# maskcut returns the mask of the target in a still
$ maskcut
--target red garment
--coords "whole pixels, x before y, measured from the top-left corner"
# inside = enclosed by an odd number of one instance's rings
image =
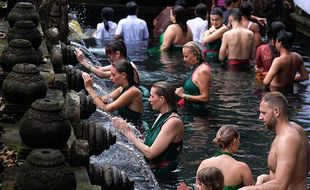
[[[258,47],[256,53],[256,65],[258,69],[262,69],[262,72],[268,72],[274,59],[271,49],[269,44],[263,44]]]
[[[227,60],[227,64],[230,65],[249,65],[250,63],[251,62],[247,59],[229,59],[231,60]]]

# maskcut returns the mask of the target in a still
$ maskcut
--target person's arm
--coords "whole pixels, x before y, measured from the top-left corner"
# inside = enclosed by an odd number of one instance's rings
[[[264,86],[265,85],[269,85],[277,73],[278,72],[280,63],[279,62],[279,58],[275,58],[273,61],[271,66],[266,76],[263,81]]]
[[[256,49],[257,45],[256,44],[255,38],[255,34],[253,34],[253,42],[252,46],[251,55],[250,59],[253,60],[255,59]]]
[[[204,69],[200,71],[198,71],[197,81],[197,85],[199,89],[200,93],[200,95],[196,96],[191,95],[188,97],[188,101],[197,102],[201,102],[205,103],[209,101],[209,97],[211,84],[211,70],[209,67],[206,69]]]
[[[295,77],[294,81],[297,82],[298,82],[302,81],[307,80],[309,79],[309,75],[307,70],[304,64],[302,57],[298,54],[296,52],[297,57],[297,61],[300,62],[300,66],[298,70],[298,72]]]
[[[257,47],[262,44],[261,36],[259,26],[255,23],[252,24],[254,35],[255,43],[256,47]]]
[[[174,138],[176,138],[179,127],[183,127],[181,120],[175,117],[172,117],[163,125],[159,133],[151,147],[150,147],[146,145],[131,132],[128,127],[127,123],[119,121],[121,120],[119,119],[114,119],[113,121],[114,125],[118,130],[120,132],[128,138],[142,153],[146,158],[150,160],[156,157],[166,150],[169,145],[173,142]]]
[[[222,61],[223,61],[227,58],[228,54],[228,40],[227,33],[224,33],[223,35],[222,42],[219,53],[219,60]]]
[[[222,27],[216,30],[214,26],[212,26],[209,30],[205,31],[204,36],[203,34],[202,45],[204,46],[208,43],[209,43],[218,39],[221,39],[223,35],[227,30],[228,32],[228,28],[224,25]]]
[[[194,95],[186,94],[185,95],[184,90],[181,86],[181,88],[177,88],[175,92],[177,96],[178,96],[188,101],[200,103],[205,103],[209,101],[210,88],[211,84],[211,70],[209,66],[207,69],[202,69],[198,71],[197,76],[197,87],[199,88],[200,94],[201,95]]]
[[[174,26],[173,25],[169,25],[165,32],[164,33],[163,43],[162,44],[160,48],[161,51],[168,51],[170,47],[174,40],[175,36],[173,29]]]
[[[122,26],[122,20],[120,20],[117,25],[117,27],[115,33],[115,40],[118,40],[123,38],[123,34],[122,36],[123,32],[122,29],[123,31]]]
[[[256,22],[263,26],[267,25],[267,19],[265,18],[261,18],[254,15],[251,15],[250,19],[251,18],[253,20],[258,21]]]
[[[255,64],[256,62],[256,70],[261,71],[263,70],[262,55],[261,55],[262,53],[261,52],[262,46],[259,46],[256,51]]]
[[[241,162],[241,166],[240,168],[242,180],[244,186],[248,186],[256,184],[255,183],[251,170],[247,164]]]
[[[127,91],[117,97],[115,97],[122,89],[122,87],[120,87],[114,91],[115,93],[114,95],[113,92],[110,96],[115,100],[113,102],[109,104],[105,104],[105,105],[103,108],[105,111],[112,112],[119,109],[120,108],[126,105],[128,105],[132,102],[133,102],[136,97],[142,97],[140,90],[138,89],[129,88]]]
[[[277,142],[278,147],[276,149],[276,159],[277,157],[276,164],[276,169],[274,178],[260,185],[251,186],[247,186],[240,189],[242,190],[270,190],[287,189],[289,185],[290,179],[292,179],[294,174],[295,167],[297,162],[297,157],[299,149],[299,142],[300,144],[298,137],[293,135],[289,135],[291,136],[285,136],[285,138],[279,138],[278,143]],[[289,147],[291,148],[286,148]]]
[[[144,36],[143,34],[143,39],[145,40],[149,38],[149,34],[146,22],[144,20],[144,28],[143,32]]]
[[[76,48],[75,49],[75,54],[77,59],[80,64],[86,68],[91,72],[92,72],[98,76],[98,77],[103,78],[109,78],[110,76],[110,72],[102,71],[97,66],[93,66],[85,57],[83,53],[80,49]]]

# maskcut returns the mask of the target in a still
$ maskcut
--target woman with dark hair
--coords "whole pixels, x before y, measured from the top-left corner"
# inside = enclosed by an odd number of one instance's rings
[[[182,98],[178,103],[181,107],[185,103],[186,106],[197,105],[203,105],[208,102],[210,98],[211,76],[211,67],[207,62],[203,62],[202,57],[202,52],[199,46],[194,42],[193,41],[186,43],[183,47],[183,57],[184,61],[187,65],[192,67],[190,75],[188,79],[184,83],[183,87],[177,88],[175,92],[178,97]]]
[[[122,59],[112,63],[111,70],[110,69],[111,74],[110,78],[117,87],[113,92],[106,96],[101,97],[97,95],[93,87],[93,83],[92,79],[89,74],[85,73],[82,74],[84,81],[84,85],[86,90],[90,96],[97,107],[107,112],[117,111],[119,116],[135,125],[136,128],[142,132],[143,132],[142,119],[143,106],[142,93],[138,87],[134,79],[134,69],[130,63],[131,62]]]
[[[233,190],[238,189],[244,186],[255,185],[251,170],[247,164],[236,160],[233,158],[233,154],[237,152],[240,144],[240,135],[235,126],[231,125],[224,125],[219,129],[213,142],[220,150],[214,155],[216,156],[203,160],[198,168],[197,173],[203,168],[212,167],[216,167],[222,171],[224,176],[224,190]],[[196,181],[196,185],[200,184],[199,183],[199,179],[197,174]]]
[[[177,159],[182,148],[183,141],[184,129],[183,123],[181,119],[176,111],[176,104],[174,90],[168,83],[164,82],[156,82],[152,87],[150,93],[151,94],[148,100],[151,105],[153,110],[160,112],[152,127],[147,131],[144,143],[139,140],[135,135],[130,129],[127,124],[123,119],[119,118],[113,118],[114,125],[118,130],[118,131],[124,135],[140,150],[147,160],[154,171],[162,174],[171,171],[176,168],[177,164]]]
[[[112,20],[114,16],[114,12],[113,8],[109,7],[104,7],[103,9],[102,7],[101,13],[102,23],[98,23],[96,29],[97,30],[93,33],[93,37],[94,37],[98,39],[104,38],[102,39],[110,39],[114,38],[115,33],[117,26],[118,25],[114,22]]]
[[[117,40],[106,45],[106,49],[105,50],[107,58],[111,64],[116,61],[120,60],[121,59],[127,59],[127,49],[125,43],[121,40]],[[111,65],[105,66],[102,67],[91,64],[85,57],[82,51],[78,49],[76,49],[76,57],[80,64],[96,75],[101,78],[110,78],[111,72]],[[136,83],[139,84],[139,76],[137,68],[135,64],[131,61],[130,60],[130,64],[133,66],[134,70],[134,78]]]
[[[181,47],[186,43],[192,40],[193,38],[192,32],[191,30],[186,23],[187,19],[185,17],[185,11],[183,7],[178,5],[177,5],[175,6],[174,6],[170,13],[170,18],[172,22],[172,24],[168,26],[164,33],[160,36],[160,43],[161,45],[160,50],[163,51],[167,51],[173,47]]]
[[[205,48],[203,55],[205,57],[205,61],[209,63],[216,63],[220,62],[219,57],[219,52],[222,42],[222,37],[225,32],[229,30],[223,22],[223,13],[222,9],[218,7],[213,7],[210,13],[210,17],[211,27],[206,31],[205,32],[202,39],[202,44]]]

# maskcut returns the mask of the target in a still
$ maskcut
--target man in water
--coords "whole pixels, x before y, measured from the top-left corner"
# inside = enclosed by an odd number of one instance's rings
[[[145,40],[149,38],[149,35],[147,25],[145,21],[137,17],[138,11],[138,5],[133,1],[131,1],[126,4],[128,15],[126,18],[122,19],[118,22],[117,28],[115,32],[115,39],[122,39],[125,41],[138,41]]]
[[[241,12],[237,9],[233,9],[230,14],[228,19],[230,23],[233,28],[223,34],[222,43],[219,54],[219,58],[222,62],[228,57],[227,63],[228,65],[237,66],[244,66],[248,67],[250,63],[250,59],[255,59],[256,48],[254,40],[254,36],[253,32],[242,27],[241,22]]]
[[[275,138],[272,144],[268,157],[269,174],[264,174],[257,177],[257,181],[255,186],[247,186],[242,188],[242,190],[272,190],[276,189],[287,190],[307,190],[306,178],[310,168],[310,149],[306,133],[302,127],[296,123],[288,121],[287,110],[288,101],[280,92],[270,92],[262,97],[259,109],[260,113],[259,118],[269,130],[275,131]]]
[[[290,51],[293,43],[292,33],[287,32],[284,30],[282,30],[278,33],[275,46],[277,50],[280,54],[280,56],[274,59],[270,68],[263,82],[264,85],[269,85],[270,91],[291,92],[293,91],[293,86],[294,82],[303,81],[309,78],[307,69],[306,69],[301,56],[298,53]]]

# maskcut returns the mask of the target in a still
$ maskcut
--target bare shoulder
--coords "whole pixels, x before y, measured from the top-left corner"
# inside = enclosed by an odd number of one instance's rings
[[[300,54],[296,52],[292,52],[291,54],[294,60],[301,61],[302,61],[302,58]]]
[[[178,29],[177,28],[176,24],[170,24],[167,28],[165,32],[174,32]]]
[[[240,161],[237,161],[238,165],[237,163],[237,168],[241,171],[246,171],[250,170],[250,166],[249,168],[248,164],[245,163]]]
[[[127,93],[135,96],[142,96],[142,92],[141,91],[138,87],[134,86],[130,87],[126,92],[129,92]]]
[[[183,126],[183,122],[178,114],[172,114],[165,124],[169,125],[170,126],[176,127],[181,126]]]
[[[255,32],[260,32],[259,27],[259,25],[257,23],[253,22],[250,28],[252,29],[250,30],[253,30]]]
[[[202,63],[199,68],[198,73],[199,74],[211,74],[211,66],[208,64],[206,64]]]
[[[304,136],[306,136],[306,133],[303,127],[298,124],[294,122],[290,122],[290,124],[293,128],[294,129],[297,131],[299,131],[297,132]]]

